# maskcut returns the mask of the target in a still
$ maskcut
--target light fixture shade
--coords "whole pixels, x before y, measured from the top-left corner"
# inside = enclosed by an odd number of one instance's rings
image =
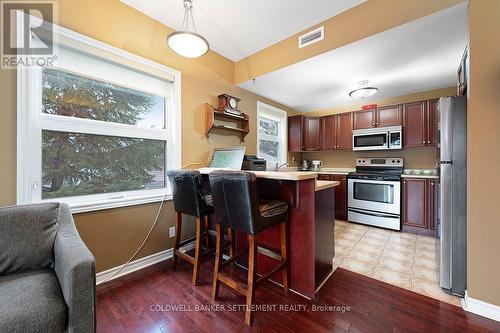
[[[196,58],[201,56],[205,54],[209,51],[209,46],[208,42],[205,38],[198,34],[194,32],[186,31],[178,31],[170,34],[167,38],[167,46],[175,52],[182,56],[190,58]]]
[[[357,98],[365,98],[370,97],[377,93],[378,92],[378,88],[372,87],[365,87],[357,89],[356,89],[350,92],[349,95],[350,97]]]

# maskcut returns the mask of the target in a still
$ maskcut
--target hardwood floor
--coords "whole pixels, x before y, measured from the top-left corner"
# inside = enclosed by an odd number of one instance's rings
[[[191,285],[192,265],[179,261],[176,273],[172,269],[172,261],[168,260],[97,287],[97,332],[281,332],[479,332],[500,332],[500,323],[466,312],[458,307],[339,268],[333,274],[320,291],[316,304],[323,307],[313,312],[313,304],[292,292],[286,297],[282,295],[282,288],[266,281],[256,289],[256,306],[261,307],[254,314],[253,327],[246,326],[243,321],[245,298],[221,284],[218,303],[211,300],[213,260],[202,259],[198,287]],[[235,269],[229,273],[244,280],[246,271]],[[287,311],[284,306],[295,307],[294,311]],[[328,306],[338,306],[334,309],[324,308]]]

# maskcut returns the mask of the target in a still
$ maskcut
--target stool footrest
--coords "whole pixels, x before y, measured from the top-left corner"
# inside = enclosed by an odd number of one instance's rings
[[[281,254],[275,251],[265,247],[261,246],[257,246],[257,252],[272,258],[281,261],[282,259],[282,258]]]
[[[192,264],[194,264],[195,260],[195,258],[185,253],[175,249],[176,255]]]
[[[217,279],[230,287],[238,292],[244,296],[248,295],[247,294],[247,286],[244,284],[230,277],[224,273],[220,271],[217,275]]]
[[[271,275],[286,267],[287,265],[287,263],[283,261],[281,261],[283,262],[269,272],[262,276],[257,279],[255,283],[257,285],[262,282],[270,278]]]

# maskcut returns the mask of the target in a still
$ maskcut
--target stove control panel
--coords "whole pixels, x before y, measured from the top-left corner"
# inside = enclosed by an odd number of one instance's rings
[[[403,167],[403,158],[401,157],[395,157],[393,158],[358,158],[356,161],[356,166],[360,166],[381,167]]]

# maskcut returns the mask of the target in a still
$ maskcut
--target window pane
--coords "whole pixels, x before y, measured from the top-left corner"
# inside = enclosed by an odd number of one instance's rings
[[[42,112],[49,114],[105,121],[113,122],[151,128],[165,128],[165,98],[145,93],[135,90],[73,74],[57,70],[44,68],[42,77],[43,85],[43,94]]]
[[[278,161],[279,142],[264,140],[260,139],[262,140],[259,140],[259,157],[266,159],[268,162],[271,161]]]
[[[138,190],[165,188],[165,141],[156,140],[72,133],[48,131],[43,130],[42,135],[42,198],[44,199]]]
[[[279,123],[276,121],[261,117],[259,119],[259,133],[264,134],[275,136],[278,136],[278,129]]]

